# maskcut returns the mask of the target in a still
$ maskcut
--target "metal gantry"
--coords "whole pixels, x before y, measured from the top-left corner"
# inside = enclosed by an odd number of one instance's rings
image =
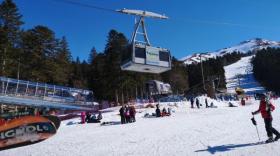
[[[0,93],[0,103],[14,105],[20,105],[44,107],[57,108],[73,109],[77,109],[80,107],[74,107],[69,105],[81,106],[90,105],[95,105],[94,101],[93,92],[89,90],[80,89],[61,86],[54,85],[43,83],[28,81],[21,80],[4,77],[0,77],[0,82],[2,85]]]

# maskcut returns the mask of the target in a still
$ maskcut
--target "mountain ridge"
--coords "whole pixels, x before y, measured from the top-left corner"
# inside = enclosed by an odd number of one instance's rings
[[[221,56],[235,52],[245,53],[257,51],[263,49],[265,49],[269,47],[274,48],[280,48],[280,43],[279,41],[275,41],[259,38],[255,38],[241,42],[238,44],[234,46],[229,47],[220,49],[216,51],[203,53],[195,53],[182,58],[180,60],[184,62],[184,64],[188,65],[190,64],[199,63],[201,60],[204,61],[208,59],[218,57],[216,56]]]

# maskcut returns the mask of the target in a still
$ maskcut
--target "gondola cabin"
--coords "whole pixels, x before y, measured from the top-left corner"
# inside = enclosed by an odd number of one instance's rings
[[[133,54],[127,55],[126,56],[123,61],[123,65],[121,67],[122,70],[133,71],[138,72],[149,73],[153,73],[157,74],[162,73],[171,69],[171,58],[169,50],[162,48],[148,46],[146,45],[136,44],[135,43],[134,48],[131,49],[132,53]]]

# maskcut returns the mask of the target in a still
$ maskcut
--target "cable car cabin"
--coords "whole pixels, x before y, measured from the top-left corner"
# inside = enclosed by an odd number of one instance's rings
[[[166,49],[139,44],[135,44],[134,47],[130,48],[128,48],[133,50],[128,50],[124,56],[123,54],[122,64],[121,69],[123,70],[139,72],[148,73],[153,73],[157,74],[165,72],[171,69],[171,58],[169,50]]]
[[[146,92],[148,92],[149,96],[158,95],[168,95],[172,94],[172,90],[170,84],[166,83],[156,80],[151,80],[147,81],[145,85],[147,86],[145,86],[146,88]]]

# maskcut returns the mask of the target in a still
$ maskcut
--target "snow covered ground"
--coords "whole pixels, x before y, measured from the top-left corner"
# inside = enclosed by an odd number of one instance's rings
[[[225,75],[226,79],[228,92],[233,93],[235,93],[235,88],[239,86],[239,82],[240,83],[240,87],[244,89],[247,94],[249,94],[257,92],[262,92],[265,90],[255,79],[253,75],[252,68],[251,60],[253,56],[249,56],[247,57],[243,57],[242,59],[235,63],[224,67],[225,71]]]
[[[144,156],[166,156],[225,155],[239,156],[240,155],[252,155],[256,156],[267,155],[278,155],[280,148],[280,142],[276,142],[269,144],[257,144],[258,140],[256,129],[252,124],[250,118],[252,117],[251,112],[258,108],[258,101],[250,101],[251,104],[243,107],[239,106],[237,102],[233,103],[239,107],[228,107],[228,102],[214,102],[219,108],[205,108],[204,103],[204,98],[200,99],[203,104],[202,109],[191,109],[189,102],[179,103],[172,107],[175,112],[171,117],[155,118],[143,118],[144,114],[155,110],[153,109],[143,109],[137,110],[137,118],[135,123],[127,124],[123,125],[119,124],[118,108],[112,109],[112,112],[104,113],[104,121],[113,121],[114,125],[102,126],[99,124],[75,124],[79,119],[64,121],[61,127],[56,135],[49,139],[40,143],[28,146],[8,150],[0,152],[0,156],[39,156],[43,155],[54,156],[86,156],[90,155],[99,156],[125,156],[129,155]],[[274,101],[277,110],[273,113],[274,119],[273,123],[276,129],[280,130],[280,101]],[[262,118],[258,115],[256,118],[258,125],[261,140],[266,140],[266,134]]]

